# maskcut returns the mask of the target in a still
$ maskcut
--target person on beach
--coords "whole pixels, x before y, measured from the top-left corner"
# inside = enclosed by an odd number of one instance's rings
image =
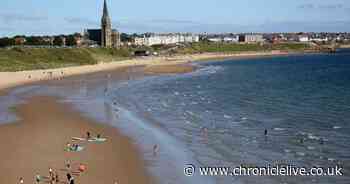
[[[69,171],[71,167],[70,161],[68,159],[65,164],[66,166],[67,171]]]
[[[100,139],[101,137],[100,133],[99,135],[98,133],[97,138]]]
[[[87,168],[86,165],[82,164],[79,164],[79,165],[78,169],[80,173],[81,173],[85,172]]]
[[[91,135],[89,131],[87,131],[86,135],[87,133],[87,139],[90,139],[91,137]]]
[[[19,182],[20,184],[24,184],[24,180],[23,177],[20,177]]]
[[[53,176],[53,170],[50,166],[49,171],[49,175],[51,179]]]
[[[58,183],[59,183],[59,175],[57,171],[55,174],[55,182]]]
[[[69,181],[69,184],[74,184],[74,177],[71,177]]]
[[[67,181],[69,182],[70,181],[72,177],[70,173],[67,173],[66,177],[67,175]]]
[[[41,177],[38,173],[35,177],[36,184],[40,184],[41,178]]]

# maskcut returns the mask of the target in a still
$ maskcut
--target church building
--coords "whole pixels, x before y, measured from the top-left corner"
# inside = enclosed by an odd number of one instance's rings
[[[117,30],[113,29],[112,30],[112,25],[108,10],[108,8],[106,0],[104,0],[103,9],[103,14],[101,20],[101,29],[89,29],[85,30],[84,34],[86,39],[94,42],[102,47],[107,48],[119,48],[121,44],[120,38],[120,34]]]

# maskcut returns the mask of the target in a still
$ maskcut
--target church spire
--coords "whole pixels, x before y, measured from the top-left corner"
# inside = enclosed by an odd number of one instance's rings
[[[104,0],[103,15],[101,21],[101,46],[104,47],[111,47],[112,45],[112,31],[111,20],[108,13],[108,9],[107,5],[106,0]]]
[[[103,15],[108,17],[109,16],[108,12],[108,8],[107,5],[106,0],[104,0],[103,14]]]
[[[103,13],[102,19],[102,23],[109,23],[110,21],[109,13],[108,12],[108,8],[106,0],[104,0]]]

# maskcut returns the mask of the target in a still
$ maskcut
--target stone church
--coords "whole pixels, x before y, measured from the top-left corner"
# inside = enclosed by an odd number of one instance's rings
[[[95,43],[105,48],[119,48],[121,45],[120,37],[120,33],[115,29],[112,29],[112,25],[111,20],[109,16],[108,8],[106,0],[104,0],[103,10],[103,14],[101,20],[101,29],[89,29],[85,30],[84,34],[86,39]]]

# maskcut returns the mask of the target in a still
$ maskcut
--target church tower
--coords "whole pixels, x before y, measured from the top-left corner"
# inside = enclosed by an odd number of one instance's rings
[[[104,0],[103,15],[101,21],[101,46],[107,48],[113,47],[112,46],[112,31],[111,20],[109,16],[108,9],[107,5],[106,0]]]

